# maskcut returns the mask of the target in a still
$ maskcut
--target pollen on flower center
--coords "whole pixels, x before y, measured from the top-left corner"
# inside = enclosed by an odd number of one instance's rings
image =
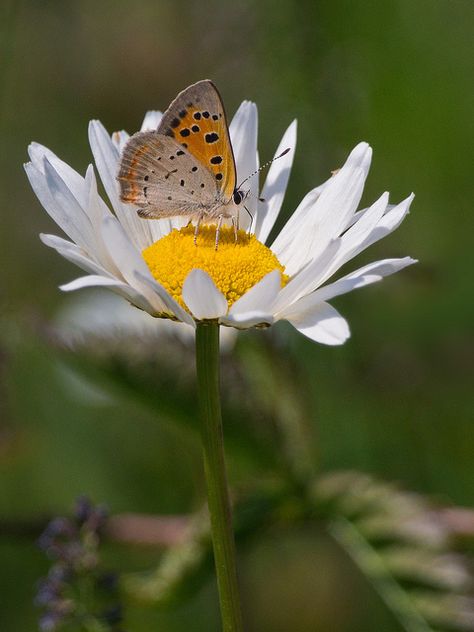
[[[282,285],[286,284],[288,276],[284,274],[284,268],[270,249],[254,237],[239,229],[237,241],[235,240],[233,228],[221,227],[217,251],[215,247],[216,225],[200,226],[196,245],[194,242],[194,227],[190,225],[179,230],[176,229],[144,250],[142,254],[153,276],[173,297],[181,306],[186,307],[182,299],[182,289],[184,281],[191,270],[197,268],[205,271],[210,275],[217,287],[226,296],[229,307],[268,273],[276,269],[282,272]]]

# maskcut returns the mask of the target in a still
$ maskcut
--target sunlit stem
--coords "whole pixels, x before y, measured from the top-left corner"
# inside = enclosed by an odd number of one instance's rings
[[[228,490],[224,453],[223,435],[219,389],[219,326],[217,322],[205,322],[197,324],[196,339],[196,358],[203,447],[209,511],[222,622],[223,632],[242,632],[243,628],[237,579],[234,539],[232,525],[232,516]]]

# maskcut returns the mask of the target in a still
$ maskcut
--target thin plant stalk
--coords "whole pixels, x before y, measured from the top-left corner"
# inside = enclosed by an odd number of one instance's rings
[[[237,578],[235,547],[232,523],[232,515],[228,489],[224,452],[223,434],[219,388],[219,326],[216,321],[197,323],[196,338],[196,359],[204,461],[210,519],[223,632],[242,632],[243,628]]]

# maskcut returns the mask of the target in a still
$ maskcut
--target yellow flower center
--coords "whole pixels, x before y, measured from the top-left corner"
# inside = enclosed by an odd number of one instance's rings
[[[142,255],[155,279],[165,288],[182,307],[186,308],[182,298],[182,289],[184,281],[191,270],[196,268],[204,270],[210,275],[217,287],[226,297],[229,307],[258,282],[268,273],[276,269],[282,272],[282,287],[288,282],[288,276],[284,274],[284,268],[270,249],[257,240],[254,235],[249,235],[242,230],[238,230],[238,238],[235,242],[233,227],[221,227],[217,251],[215,247],[216,225],[200,226],[196,245],[194,242],[194,227],[189,225],[179,230],[176,229],[147,248],[143,250]]]

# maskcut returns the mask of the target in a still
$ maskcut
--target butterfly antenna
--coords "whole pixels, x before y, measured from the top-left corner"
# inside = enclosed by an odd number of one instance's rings
[[[237,188],[238,191],[242,185],[248,180],[255,176],[256,175],[261,171],[266,168],[270,165],[276,160],[282,157],[287,154],[290,150],[292,148],[287,148],[281,153],[270,160],[266,162],[242,181]],[[247,212],[249,211],[246,208]]]

